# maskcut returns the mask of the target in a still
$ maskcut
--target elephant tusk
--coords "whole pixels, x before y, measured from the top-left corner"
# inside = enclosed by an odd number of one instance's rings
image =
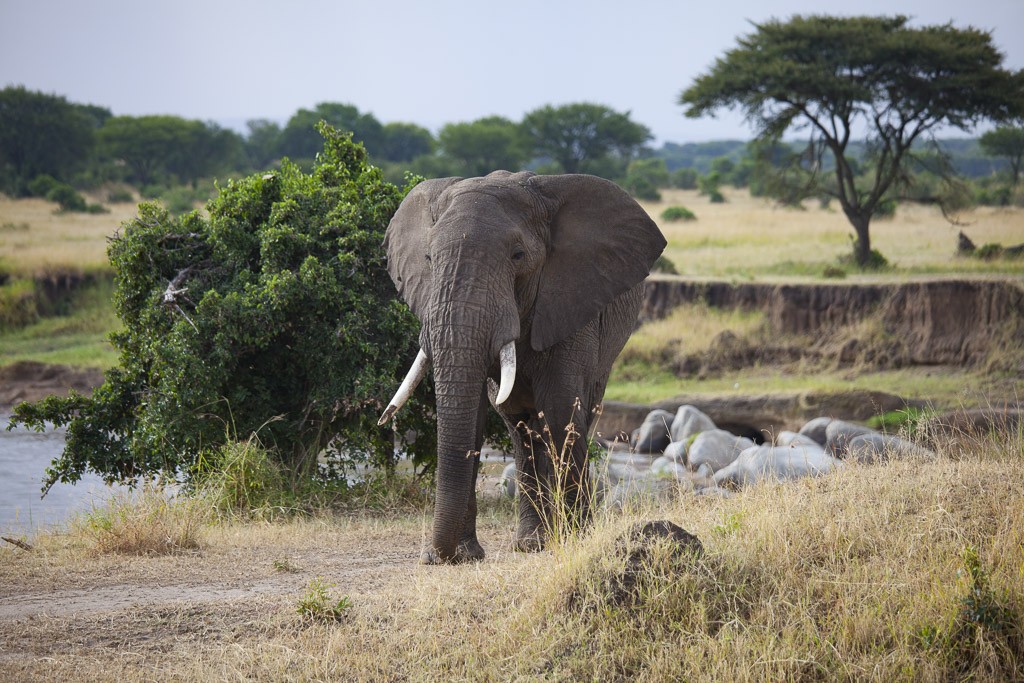
[[[507,399],[511,392],[515,382],[516,372],[516,361],[515,342],[513,341],[506,344],[500,351],[500,362],[501,368],[499,389],[495,401],[495,405],[500,405]]]
[[[420,349],[410,369],[402,383],[378,422],[379,427],[383,425],[403,406],[426,373],[429,361],[424,351]]]

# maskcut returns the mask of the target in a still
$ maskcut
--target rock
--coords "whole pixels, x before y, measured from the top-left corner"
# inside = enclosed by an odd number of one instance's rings
[[[665,449],[664,456],[670,458],[676,462],[683,464],[686,462],[687,451],[686,442],[682,441],[673,441]]]
[[[847,459],[866,464],[883,463],[891,459],[899,459],[916,457],[932,459],[936,457],[934,452],[899,437],[874,433],[861,435],[853,438],[849,441]]]
[[[763,479],[782,480],[825,474],[841,466],[841,461],[827,454],[822,448],[801,446],[785,447],[761,445],[744,450],[735,461],[715,474],[714,479],[718,486],[728,483],[738,485],[752,484]]]
[[[679,407],[671,424],[671,442],[688,442],[690,437],[701,432],[715,429],[716,425],[707,415],[690,404]]]
[[[879,434],[876,430],[857,424],[840,420],[833,420],[827,425],[825,448],[832,456],[839,458],[846,457],[850,441],[855,437],[868,434]]]
[[[742,451],[753,446],[754,442],[747,438],[737,436],[727,431],[718,429],[712,429],[701,433],[697,435],[687,452],[687,464],[691,470],[697,470],[705,465],[713,471],[721,469],[736,459]]]
[[[653,461],[650,470],[651,475],[657,477],[673,479],[689,482],[690,478],[689,470],[685,466],[671,458],[665,456],[661,456]]]
[[[799,430],[799,434],[809,437],[821,446],[825,446],[827,441],[826,431],[828,426],[833,420],[833,418],[827,417],[817,417],[804,424]]]
[[[607,494],[602,501],[603,506],[610,509],[621,509],[630,505],[650,505],[671,500],[678,489],[675,481],[668,479],[646,476],[638,476],[630,479],[623,478],[607,490]]]
[[[499,482],[499,489],[502,494],[509,498],[515,498],[517,491],[516,466],[514,462],[508,464],[503,470]]]
[[[671,441],[670,436],[670,427],[673,423],[673,414],[665,410],[657,409],[649,412],[643,423],[634,436],[633,444],[636,451],[643,453],[662,453]]]
[[[819,442],[810,436],[796,432],[788,431],[782,431],[777,436],[775,442],[775,446],[806,446],[823,447],[823,442]]]

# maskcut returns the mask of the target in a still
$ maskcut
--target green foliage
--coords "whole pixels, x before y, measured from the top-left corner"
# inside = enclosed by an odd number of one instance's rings
[[[987,132],[981,136],[979,143],[984,152],[990,156],[1005,157],[1010,165],[1011,185],[1016,186],[1020,180],[1021,169],[1024,158],[1024,119],[1017,125],[1006,125]]]
[[[22,86],[9,86],[0,91],[0,190],[15,196],[21,195],[29,181],[43,174],[67,181],[74,172],[83,167],[92,152],[94,144],[94,131],[110,112],[99,107],[71,104],[63,97],[28,90]]]
[[[231,168],[237,168],[244,153],[244,144],[240,136],[215,125],[168,115],[134,117],[122,116],[110,118],[97,133],[99,152],[106,159],[123,162],[128,170],[128,180],[141,187],[170,177],[182,182],[195,184],[198,179]]]
[[[826,265],[822,272],[822,277],[826,279],[845,279],[847,275],[846,271],[841,267],[830,265]]]
[[[931,411],[911,406],[905,408],[887,412],[869,418],[866,423],[870,428],[889,433],[903,431],[910,434],[914,433],[918,424],[931,415]]]
[[[1000,257],[1003,252],[1003,246],[998,243],[986,243],[975,251],[974,255],[981,260],[991,260]]]
[[[670,186],[670,177],[664,159],[652,157],[632,161],[628,166],[626,176],[622,183],[623,188],[635,197],[642,199],[656,201],[662,198],[657,189]]]
[[[297,606],[297,613],[306,620],[322,622],[335,622],[340,621],[351,607],[351,600],[346,596],[336,598],[330,595],[330,591],[335,586],[326,582],[320,577],[315,577],[308,586],[306,593],[300,597]]]
[[[47,192],[46,199],[58,204],[61,211],[70,212],[85,212],[88,207],[86,200],[73,188],[69,185],[62,183],[55,185]]]
[[[708,196],[712,202],[716,202],[716,195],[719,202],[724,200],[720,192],[720,188],[722,180],[720,174],[715,171],[711,172],[698,178],[698,186],[700,194]]]
[[[48,422],[67,426],[66,449],[48,471],[48,482],[77,480],[84,471],[93,470],[108,480],[127,480],[146,475],[191,476],[201,455],[228,442],[228,434],[244,440],[255,431],[284,470],[299,476],[317,473],[317,458],[330,442],[334,464],[366,459],[383,466],[394,457],[392,432],[375,426],[378,416],[416,352],[418,323],[396,296],[384,266],[383,233],[403,194],[367,162],[365,149],[325,125],[325,148],[314,171],[308,175],[286,162],[279,173],[231,181],[208,206],[209,219],[192,212],[176,219],[158,205],[144,204],[110,244],[109,255],[116,274],[115,309],[125,328],[111,337],[121,359],[90,398],[75,393],[17,407],[12,422],[43,430]],[[429,435],[432,423],[421,399],[413,401],[402,413],[400,436],[410,430]],[[403,447],[424,466],[433,458],[434,440],[423,438]]]
[[[289,507],[291,502],[285,474],[280,466],[260,443],[255,434],[245,441],[228,441],[208,453],[202,455],[197,463],[194,477],[197,488],[202,491],[217,512],[224,514],[244,513],[249,514],[264,514]]]
[[[317,131],[319,123],[323,121],[335,128],[344,132],[352,132],[353,142],[362,143],[370,155],[375,155],[382,150],[384,139],[383,125],[370,113],[361,113],[357,107],[350,104],[323,102],[317,104],[313,110],[300,109],[291,117],[279,135],[278,155],[296,159],[313,159],[321,148],[321,139]]]
[[[693,221],[697,219],[697,216],[690,210],[683,206],[669,206],[661,214],[661,218],[666,221],[672,222],[677,221]]]
[[[663,254],[658,257],[651,269],[651,273],[659,273],[677,275],[679,274],[673,262]]]
[[[1003,56],[993,47],[990,33],[971,28],[959,29],[951,25],[910,27],[908,17],[862,17],[796,16],[787,21],[773,20],[755,26],[755,33],[740,38],[737,45],[679,96],[688,117],[699,117],[723,108],[737,108],[759,127],[758,142],[777,146],[785,132],[795,127],[809,130],[812,138],[804,151],[791,155],[777,175],[781,182],[761,188],[793,205],[824,190],[837,197],[858,236],[857,259],[863,267],[870,255],[869,224],[880,202],[909,183],[914,141],[928,138],[935,127],[944,125],[967,131],[983,119],[1004,119],[1024,112],[1024,73],[1002,69]],[[870,172],[863,178],[857,171],[849,144],[854,129],[867,129],[863,159]],[[832,167],[831,180],[826,179],[827,168]]]
[[[440,131],[438,140],[441,153],[455,164],[454,172],[446,175],[459,175],[469,177],[482,176],[496,170],[518,171],[522,169],[530,154],[529,142],[518,125],[502,117],[492,116],[469,122],[447,124]]]
[[[699,174],[695,168],[680,168],[672,173],[672,186],[681,189],[697,189]]]
[[[62,184],[49,174],[40,174],[27,184],[26,190],[30,196],[46,198],[49,193]]]
[[[410,123],[394,122],[383,125],[383,138],[380,151],[375,155],[375,159],[393,162],[407,162],[417,157],[430,154],[434,151],[435,145],[434,137],[426,128]]]
[[[882,253],[876,249],[871,249],[866,259],[862,259],[858,258],[856,241],[854,241],[853,248],[849,254],[841,256],[837,259],[840,266],[854,267],[863,271],[879,271],[888,269],[891,265]]]
[[[652,136],[649,128],[631,120],[628,112],[620,113],[602,105],[587,103],[574,103],[557,107],[547,105],[527,113],[524,117],[521,126],[532,143],[534,153],[554,159],[565,173],[598,173],[594,165],[601,160],[611,156],[625,161],[632,159],[641,148]]]

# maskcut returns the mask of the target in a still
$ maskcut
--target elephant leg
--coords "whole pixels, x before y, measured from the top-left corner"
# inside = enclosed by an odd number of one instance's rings
[[[486,388],[484,388],[476,430],[476,452],[472,480],[472,489],[470,493],[466,514],[463,525],[463,533],[458,547],[457,556],[457,561],[476,561],[484,559],[485,552],[478,539],[476,530],[477,512],[476,484],[480,467],[480,450],[482,449],[485,429],[488,404]]]
[[[508,429],[513,446],[513,451],[516,473],[518,522],[514,544],[514,549],[525,552],[541,550],[544,544],[544,525],[542,519],[545,508],[545,499],[542,493],[543,472],[538,470],[534,452],[543,446],[530,435],[536,425],[531,423],[529,412],[509,414],[499,408],[498,412]]]

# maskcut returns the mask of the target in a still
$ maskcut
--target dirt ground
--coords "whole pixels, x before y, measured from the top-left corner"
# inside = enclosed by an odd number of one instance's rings
[[[45,364],[36,362],[22,361],[0,368],[0,410],[5,410],[22,401],[37,401],[54,394],[66,394],[71,388],[83,393],[88,393],[103,382],[103,371],[95,368],[76,368],[64,365]]]
[[[221,524],[208,529],[201,550],[164,556],[101,555],[82,546],[80,536],[53,534],[28,551],[6,544],[0,550],[0,680],[51,680],[64,677],[72,668],[75,680],[150,677],[186,653],[207,652],[304,628],[296,606],[313,579],[322,579],[335,597],[346,596],[355,604],[375,603],[406,591],[419,573],[447,570],[417,564],[430,517],[413,515],[399,518],[329,518],[270,524]],[[511,548],[511,521],[481,520],[480,537],[489,554],[484,566],[515,561]]]

